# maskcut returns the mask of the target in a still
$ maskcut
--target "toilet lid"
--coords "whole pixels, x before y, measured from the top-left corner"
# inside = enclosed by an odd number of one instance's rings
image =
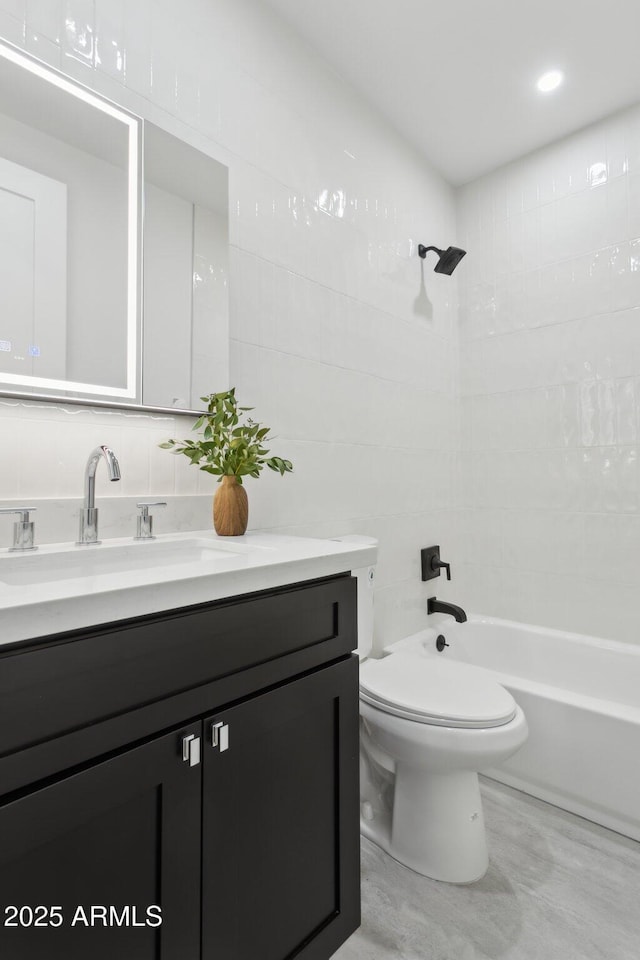
[[[456,727],[492,727],[507,724],[516,714],[516,704],[511,694],[496,682],[488,671],[471,665],[436,657],[420,658],[397,653],[383,659],[366,661],[360,667],[360,696],[362,700],[386,712],[423,723]]]

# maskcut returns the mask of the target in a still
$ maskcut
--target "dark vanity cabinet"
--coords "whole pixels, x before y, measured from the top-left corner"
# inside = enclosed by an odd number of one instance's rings
[[[220,957],[277,960],[287,957],[328,957],[359,924],[359,890],[357,702],[357,662],[350,660],[321,670],[277,688],[205,721],[205,734],[216,727],[218,733],[228,725],[229,748],[222,752],[206,743],[203,770],[203,955],[208,960]],[[354,683],[356,691],[355,713],[353,701]]]
[[[199,956],[199,890],[200,850],[198,825],[200,817],[200,771],[183,769],[176,754],[176,734],[169,734],[8,801],[0,809],[0,903],[1,909],[0,956],[14,960],[37,958],[87,958],[109,960],[118,957],[154,960],[159,957]],[[161,927],[147,926],[147,907],[161,903],[165,915]],[[118,915],[107,919],[115,926],[104,926],[104,913],[96,907],[115,907]]]
[[[62,635],[0,649],[0,957],[4,960],[269,960],[328,958],[359,924],[358,729],[355,581],[346,575]]]

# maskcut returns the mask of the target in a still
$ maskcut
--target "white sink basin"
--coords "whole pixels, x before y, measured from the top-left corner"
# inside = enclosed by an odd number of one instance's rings
[[[375,562],[376,549],[370,545],[256,532],[233,538],[222,538],[207,530],[160,535],[152,541],[136,541],[125,538],[79,547],[72,543],[42,544],[36,552],[20,554],[0,549],[0,646],[111,622],[211,602],[347,572]]]
[[[0,582],[9,585],[21,586],[50,583],[56,581],[138,571],[144,571],[181,564],[204,564],[213,569],[219,568],[218,564],[227,565],[238,557],[239,551],[230,546],[220,549],[203,538],[167,541],[153,540],[122,545],[105,545],[85,546],[50,552],[38,551],[31,553],[4,555],[0,561]]]

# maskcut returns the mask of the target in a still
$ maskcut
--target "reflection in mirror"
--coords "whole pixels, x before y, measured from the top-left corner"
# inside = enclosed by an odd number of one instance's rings
[[[0,44],[0,385],[3,390],[27,390],[35,394],[59,392],[134,401],[138,398],[138,241],[139,123],[138,119],[8,45]]]
[[[195,410],[202,407],[200,397],[228,388],[228,168],[150,123],[144,123],[144,261],[143,311],[144,321],[143,375],[143,399],[145,405]]]

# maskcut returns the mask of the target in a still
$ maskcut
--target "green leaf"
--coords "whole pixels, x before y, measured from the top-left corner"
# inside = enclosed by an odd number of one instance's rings
[[[270,428],[249,417],[242,423],[243,416],[252,411],[253,407],[239,407],[236,397],[236,388],[232,387],[228,391],[215,392],[200,398],[207,406],[207,412],[196,419],[192,429],[201,435],[189,440],[178,441],[171,438],[158,445],[174,454],[181,454],[200,469],[217,477],[219,481],[222,476],[237,476],[240,483],[243,476],[258,478],[265,465],[282,475],[293,469],[291,462],[276,456],[267,459],[269,450],[262,442],[269,437]]]

